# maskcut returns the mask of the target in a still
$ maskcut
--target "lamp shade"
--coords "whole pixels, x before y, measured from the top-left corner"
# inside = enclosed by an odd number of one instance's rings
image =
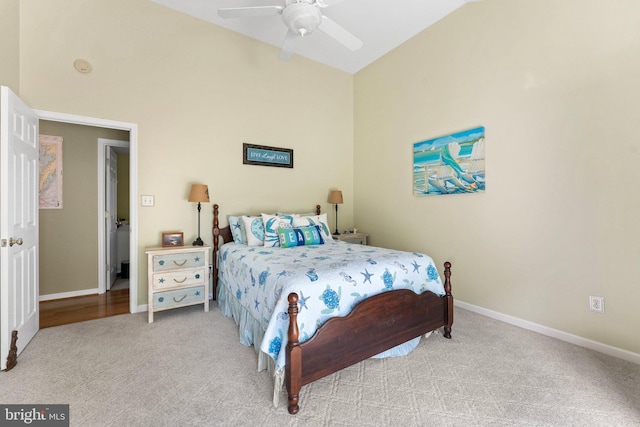
[[[208,202],[210,201],[209,197],[208,186],[204,184],[192,184],[192,185],[188,201],[191,202]]]
[[[332,204],[343,204],[343,199],[342,192],[339,190],[332,190],[329,196],[328,202]]]

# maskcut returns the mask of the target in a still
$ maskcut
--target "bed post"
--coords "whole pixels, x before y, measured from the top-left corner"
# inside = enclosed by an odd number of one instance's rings
[[[321,213],[321,207],[318,203],[318,205],[316,205],[316,215],[320,215]]]
[[[298,309],[298,295],[295,293],[289,293],[288,298],[289,306],[288,311],[289,317],[288,340],[286,351],[286,358],[285,379],[288,396],[288,412],[291,414],[297,414],[299,410],[299,393],[302,386],[302,351],[299,345],[299,333],[297,321]]]
[[[447,309],[445,321],[444,332],[444,337],[450,339],[451,337],[451,329],[453,322],[453,297],[451,291],[451,284],[450,280],[451,272],[451,263],[447,261],[444,264],[444,271],[445,281],[444,285],[445,295],[447,305]]]
[[[212,269],[213,278],[212,283],[213,283],[212,288],[213,300],[217,299],[217,283],[218,279],[217,268],[217,254],[219,246],[219,236],[220,232],[219,225],[219,217],[218,204],[213,204],[213,212],[214,216],[213,223],[213,245],[212,264],[213,268]]]

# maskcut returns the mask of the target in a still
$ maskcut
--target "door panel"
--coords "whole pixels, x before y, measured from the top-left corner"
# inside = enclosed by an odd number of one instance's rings
[[[12,330],[18,330],[17,350],[20,354],[39,329],[39,314],[38,229],[39,225],[38,216],[38,116],[8,88],[3,86],[1,90],[2,108],[0,143],[0,230],[2,244],[0,248],[0,369],[6,369],[6,359],[9,352]]]

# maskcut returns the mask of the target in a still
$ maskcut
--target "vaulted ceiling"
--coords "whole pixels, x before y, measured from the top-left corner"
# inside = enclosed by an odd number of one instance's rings
[[[474,0],[317,0],[328,7],[320,9],[324,15],[363,41],[362,47],[354,51],[348,49],[324,32],[317,30],[294,43],[296,54],[350,73],[355,73],[455,10]],[[151,0],[154,2],[280,48],[288,31],[280,13],[268,16],[224,19],[217,14],[218,9],[225,8],[272,6],[284,6],[286,0]]]

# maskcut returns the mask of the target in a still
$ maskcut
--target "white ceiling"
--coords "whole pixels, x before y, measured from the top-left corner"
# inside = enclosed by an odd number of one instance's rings
[[[450,13],[467,3],[480,0],[345,0],[322,9],[322,13],[361,39],[364,43],[360,49],[354,52],[347,49],[323,32],[318,30],[306,36],[296,44],[296,54],[350,73],[355,73]],[[220,18],[216,11],[220,8],[256,6],[284,5],[284,0],[151,0],[154,2],[212,23],[280,48],[288,31],[280,15],[246,18],[228,19]]]

